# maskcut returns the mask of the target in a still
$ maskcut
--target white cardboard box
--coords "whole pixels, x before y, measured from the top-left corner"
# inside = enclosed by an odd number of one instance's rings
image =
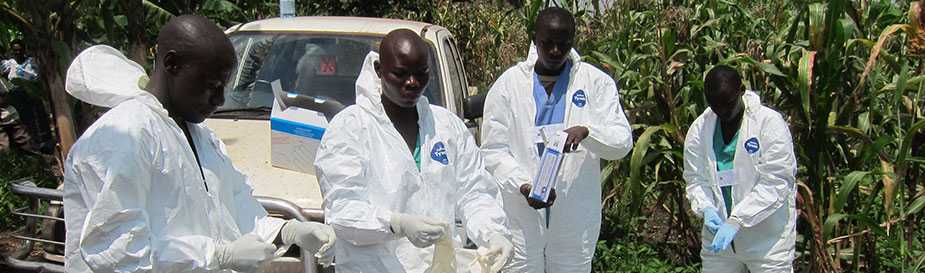
[[[276,167],[311,174],[315,173],[313,162],[322,137],[328,124],[326,118],[322,113],[297,107],[282,108],[278,99],[274,99],[271,115],[271,164]],[[275,93],[282,92],[278,81],[271,84]]]

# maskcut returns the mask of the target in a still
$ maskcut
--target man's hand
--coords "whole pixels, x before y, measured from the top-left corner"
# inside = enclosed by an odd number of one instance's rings
[[[252,234],[247,234],[228,244],[216,246],[213,258],[221,269],[229,269],[241,272],[252,272],[256,271],[266,262],[272,259],[277,248],[272,244],[263,242],[260,237]]]
[[[513,246],[510,240],[500,234],[496,234],[489,240],[488,247],[481,247],[477,250],[480,255],[487,257],[490,264],[490,272],[494,273],[501,272],[504,266],[510,262],[513,252]]]
[[[336,238],[334,231],[330,226],[321,223],[309,222],[302,222],[294,219],[288,221],[283,227],[280,233],[283,243],[289,245],[294,244],[311,253],[318,259],[318,263],[326,267],[330,266],[333,262],[334,258],[334,245]]]
[[[525,198],[529,206],[535,209],[540,209],[547,208],[552,206],[556,198],[556,193],[555,189],[552,189],[548,198],[547,202],[545,203],[541,201],[530,198],[530,194],[532,190],[532,186],[528,183],[520,186],[520,191]]]
[[[563,131],[568,134],[564,147],[564,152],[568,153],[577,150],[579,143],[589,136],[589,129],[583,126],[574,126]]]
[[[738,224],[726,222],[717,231],[711,244],[706,248],[714,253],[718,253],[724,251],[729,248],[738,231],[740,227]]]
[[[718,210],[712,207],[708,207],[703,210],[703,214],[704,224],[710,232],[715,234],[724,222],[719,216],[717,211]]]
[[[399,213],[393,213],[391,219],[391,228],[396,235],[406,237],[415,247],[422,248],[429,247],[435,243],[446,234],[445,228],[449,225],[448,224],[433,218],[422,216]]]

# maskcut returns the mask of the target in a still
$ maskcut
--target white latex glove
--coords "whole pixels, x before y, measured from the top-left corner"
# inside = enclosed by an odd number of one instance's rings
[[[334,257],[334,246],[336,238],[334,231],[330,226],[324,224],[313,222],[304,222],[292,219],[288,221],[281,230],[280,235],[282,242],[286,245],[294,244],[311,253],[317,258],[318,263],[325,267],[329,266],[333,263]]]
[[[444,228],[446,224],[438,220],[432,218],[421,216],[398,213],[394,213],[391,218],[391,230],[397,235],[406,237],[413,245],[419,248],[424,248],[432,245],[444,235]]]
[[[264,242],[260,237],[252,234],[247,234],[229,244],[217,246],[213,254],[213,258],[221,269],[228,269],[240,272],[254,272],[258,270],[262,264],[274,258],[274,253],[277,248],[272,244]]]
[[[500,272],[503,268],[511,259],[513,251],[513,246],[510,240],[501,234],[496,234],[489,239],[488,247],[479,247],[478,253],[488,258],[489,262],[491,262],[491,272],[494,273]]]

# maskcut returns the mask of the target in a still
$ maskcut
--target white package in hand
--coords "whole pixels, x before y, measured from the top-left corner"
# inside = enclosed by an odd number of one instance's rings
[[[545,129],[542,133],[544,136],[545,146],[540,159],[540,163],[538,171],[534,181],[530,198],[544,202],[547,202],[551,191],[555,188],[556,180],[562,160],[564,156],[563,152],[565,142],[567,138],[567,134],[562,131],[556,130],[547,131]]]

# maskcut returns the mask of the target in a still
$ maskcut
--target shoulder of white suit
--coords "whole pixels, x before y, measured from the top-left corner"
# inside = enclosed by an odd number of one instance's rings
[[[72,155],[80,155],[93,154],[102,146],[119,149],[128,152],[132,151],[124,149],[137,149],[145,150],[158,149],[147,141],[152,140],[163,136],[164,132],[158,132],[158,128],[164,128],[163,121],[159,121],[158,115],[141,102],[130,100],[120,103],[120,104],[108,111],[95,121],[77,141],[72,149]]]
[[[445,108],[441,106],[435,105],[430,105],[431,112],[438,126],[442,126],[454,129],[457,132],[461,130],[467,132],[465,124],[456,114]]]
[[[360,128],[365,126],[362,120],[365,116],[371,119],[375,118],[369,113],[364,110],[361,106],[355,104],[346,107],[331,119],[326,130],[328,131],[351,128]]]
[[[144,130],[149,130],[153,124],[159,120],[157,113],[148,105],[136,99],[130,99],[120,103],[101,116],[98,122],[109,123],[113,123],[121,128]]]

